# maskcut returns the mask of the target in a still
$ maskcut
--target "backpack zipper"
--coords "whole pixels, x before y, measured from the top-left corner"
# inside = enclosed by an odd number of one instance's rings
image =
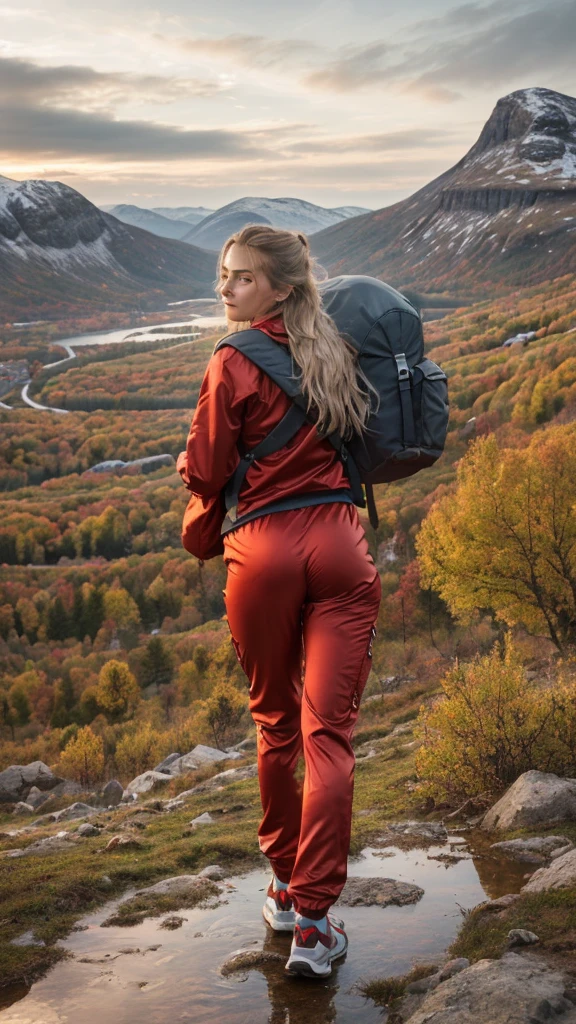
[[[374,640],[376,636],[376,629],[374,624],[371,629],[368,647],[365,657],[372,658],[372,649]],[[358,710],[360,697],[359,699],[358,685],[354,691],[352,698],[351,705],[354,710]]]

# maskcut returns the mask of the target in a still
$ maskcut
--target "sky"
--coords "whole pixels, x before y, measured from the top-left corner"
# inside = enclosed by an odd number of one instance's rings
[[[457,162],[474,142],[499,98],[517,89],[539,86],[576,96],[576,0],[517,0],[456,4],[447,0],[283,0],[212,0],[163,0],[162,8],[149,0],[101,0],[96,7],[73,0],[0,0],[0,174],[13,179],[38,178],[63,181],[97,204],[130,203],[145,207],[186,205],[216,208],[243,196],[295,197],[329,207],[352,205],[378,209],[404,198]]]

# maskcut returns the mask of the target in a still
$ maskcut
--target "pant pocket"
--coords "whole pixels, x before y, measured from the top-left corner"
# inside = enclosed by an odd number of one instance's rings
[[[351,699],[351,706],[354,711],[358,710],[363,691],[371,670],[373,645],[377,631],[374,623],[371,627],[368,643],[364,657],[362,661],[357,681]]]

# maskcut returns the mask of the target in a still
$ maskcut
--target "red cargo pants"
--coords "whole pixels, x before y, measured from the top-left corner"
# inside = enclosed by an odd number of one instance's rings
[[[359,701],[370,670],[381,585],[355,505],[338,502],[264,515],[247,523],[224,537],[224,555],[227,573],[224,596],[233,645],[250,685],[249,707],[257,728],[258,767],[263,816],[258,832],[260,846],[280,881],[289,882],[289,893],[298,912],[319,920],[337,899],[346,881],[350,837],[355,757],[350,742],[358,714]],[[296,781],[295,770],[302,751],[306,767],[303,787]]]

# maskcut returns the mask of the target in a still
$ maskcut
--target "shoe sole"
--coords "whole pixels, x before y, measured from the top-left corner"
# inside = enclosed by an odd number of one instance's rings
[[[312,961],[303,959],[295,959],[285,966],[285,973],[292,975],[311,978],[324,978],[328,976],[332,973],[332,963],[342,957],[347,952],[348,946],[347,942],[345,947],[329,960],[326,969],[319,971],[314,968]]]
[[[264,905],[262,912],[263,917],[267,924],[274,930],[280,932],[288,932],[292,933],[294,931],[295,921],[292,915],[292,920],[282,920],[280,914],[275,915]]]

